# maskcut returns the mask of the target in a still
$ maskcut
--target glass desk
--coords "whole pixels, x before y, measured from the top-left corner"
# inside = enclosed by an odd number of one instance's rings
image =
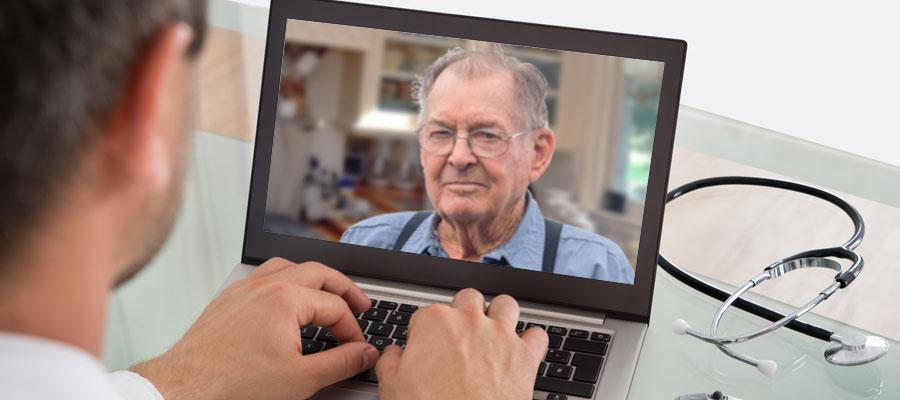
[[[778,373],[772,380],[720,353],[714,346],[671,332],[672,321],[682,317],[694,326],[705,327],[719,304],[687,288],[660,270],[657,275],[651,323],[630,393],[629,399],[670,399],[681,394],[718,391],[742,398],[900,399],[900,318],[893,315],[889,306],[897,303],[900,275],[889,268],[900,255],[890,244],[900,241],[900,232],[893,228],[900,222],[899,169],[683,106],[680,113],[670,187],[698,178],[726,174],[741,174],[785,177],[838,192],[859,207],[871,228],[860,250],[867,260],[867,270],[847,293],[840,292],[804,320],[841,333],[861,327],[891,339],[892,349],[885,357],[867,366],[839,367],[828,364],[822,356],[825,344],[785,329],[736,347],[758,358],[771,358],[780,364]],[[110,369],[120,369],[159,354],[174,344],[212,298],[240,257],[252,156],[252,144],[268,10],[265,1],[210,0],[210,45],[201,82],[199,128],[195,135],[182,210],[171,239],[147,269],[111,296],[104,362]],[[713,193],[702,201],[686,201],[667,210],[662,246],[668,257],[726,285],[738,284],[775,259],[821,244],[840,244],[849,232],[832,209],[819,211],[801,200],[776,197],[777,205],[762,201],[743,204],[753,211],[727,228],[731,232],[759,233],[740,224],[764,218],[800,217],[797,229],[777,243],[749,240],[737,250],[733,242],[713,246],[707,241],[723,235],[713,221],[697,220],[699,206],[730,211],[734,196]],[[807,298],[825,286],[828,276],[802,274],[751,296],[780,310]],[[737,311],[724,320],[725,332],[743,333],[761,322]],[[747,254],[751,262],[735,264],[728,253]],[[824,222],[814,234],[803,230],[806,222]]]
[[[678,336],[670,329],[674,320],[682,317],[704,332],[720,303],[698,293],[659,270],[656,281],[651,321],[628,399],[672,399],[677,395],[720,390],[728,395],[743,399],[890,399],[900,397],[900,385],[896,382],[900,374],[900,355],[897,341],[891,341],[891,350],[882,358],[865,366],[843,367],[830,364],[823,357],[825,343],[785,329],[733,347],[737,350],[760,359],[771,359],[779,364],[777,375],[769,380],[753,368],[738,362],[723,354],[714,346],[687,336]],[[759,327],[763,321],[739,311],[726,317],[725,332],[742,333]],[[812,315],[801,319],[841,334],[860,330],[823,317]],[[758,297],[753,300],[770,305],[773,301]],[[838,297],[830,301],[840,301]]]

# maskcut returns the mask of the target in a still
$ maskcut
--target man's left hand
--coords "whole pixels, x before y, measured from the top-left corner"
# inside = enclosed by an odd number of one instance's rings
[[[361,312],[370,307],[370,300],[351,280],[339,272],[318,263],[295,264],[284,259],[272,259],[257,268],[247,278],[228,287],[210,304],[181,340],[168,352],[157,358],[135,366],[132,370],[150,380],[167,400],[192,399],[289,399],[309,397],[321,388],[348,378],[374,366],[379,355],[376,349],[366,342],[351,311]],[[313,324],[327,327],[342,345],[320,353],[300,356],[301,342],[299,326]]]

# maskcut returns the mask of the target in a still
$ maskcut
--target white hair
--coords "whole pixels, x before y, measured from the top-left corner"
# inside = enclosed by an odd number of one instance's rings
[[[417,76],[412,87],[413,98],[419,109],[418,120],[420,124],[425,122],[427,97],[439,75],[452,65],[455,71],[465,77],[470,78],[482,76],[496,72],[498,66],[512,75],[515,83],[519,105],[519,116],[525,129],[549,128],[547,104],[545,100],[548,86],[547,80],[539,70],[533,65],[504,54],[499,45],[494,45],[484,49],[468,50],[457,47],[450,50],[427,67],[421,75]]]

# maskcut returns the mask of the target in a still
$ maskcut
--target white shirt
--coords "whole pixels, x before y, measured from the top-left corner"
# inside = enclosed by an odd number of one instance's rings
[[[46,339],[18,334],[0,332],[0,398],[6,399],[29,400],[45,399],[50,400],[64,399],[71,400],[164,400],[156,388],[147,380],[139,375],[129,371],[120,371],[108,373],[98,359],[77,347]]]

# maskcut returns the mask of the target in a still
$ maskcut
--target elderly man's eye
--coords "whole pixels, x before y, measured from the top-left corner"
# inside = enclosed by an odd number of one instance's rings
[[[429,130],[427,135],[429,139],[444,140],[452,137],[455,135],[451,131],[442,129],[435,129],[433,130]]]
[[[480,142],[489,143],[493,143],[497,142],[502,141],[503,137],[502,135],[488,131],[476,131],[472,133],[474,139]]]

